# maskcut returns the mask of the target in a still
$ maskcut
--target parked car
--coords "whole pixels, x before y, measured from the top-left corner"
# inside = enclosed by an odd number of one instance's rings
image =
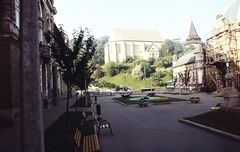
[[[131,93],[132,95],[133,91],[133,90],[129,88],[125,87],[119,90],[119,94],[127,94],[125,93],[130,94]]]
[[[166,90],[174,90],[174,85],[172,81],[168,81],[166,85]]]

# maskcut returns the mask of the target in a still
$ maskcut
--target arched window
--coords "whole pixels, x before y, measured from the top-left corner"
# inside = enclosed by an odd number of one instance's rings
[[[43,42],[43,25],[42,21],[43,15],[42,16],[43,12],[42,14],[42,8],[41,3],[38,3],[38,7],[39,17],[39,41],[42,42]]]
[[[19,0],[15,0],[15,23],[18,28],[19,28],[20,24],[20,4]]]

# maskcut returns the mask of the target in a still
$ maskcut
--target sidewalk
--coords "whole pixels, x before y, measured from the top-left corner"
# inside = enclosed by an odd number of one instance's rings
[[[59,116],[65,112],[66,112],[66,109],[67,99],[63,99],[65,100],[60,101],[57,106],[55,106],[43,112],[43,125],[44,131],[55,121],[59,118]],[[73,97],[69,99],[69,109],[76,101],[76,96],[73,96]],[[79,99],[79,96],[78,97]]]
[[[0,130],[0,152],[21,152],[21,142],[20,127],[20,123],[19,123],[14,126],[15,127],[3,129]],[[43,125],[44,131],[55,121],[57,120],[60,115],[66,111],[66,105],[67,99],[60,101],[57,106],[55,106],[45,111],[43,111]],[[76,100],[76,96],[73,96],[69,101],[69,107],[74,104]],[[79,99],[79,96],[78,97]]]

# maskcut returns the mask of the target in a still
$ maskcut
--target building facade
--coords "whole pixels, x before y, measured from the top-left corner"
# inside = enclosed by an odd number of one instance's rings
[[[220,14],[216,16],[216,26],[212,29],[211,34],[207,40],[206,64],[208,68],[211,68],[211,71],[209,71],[208,75],[210,79],[208,79],[208,83],[212,82],[216,85],[216,90],[219,92],[223,91],[226,86],[226,80],[225,76],[230,70],[234,75],[234,86],[239,92],[240,86],[240,59],[239,61],[240,55],[240,0],[236,0],[228,9],[224,15]]]
[[[21,55],[19,41],[20,14],[20,0],[1,0],[0,3],[0,69],[0,92],[1,96],[0,103],[0,121],[6,124],[12,125],[19,120],[20,108],[19,108],[21,100],[20,98],[21,94]],[[53,30],[54,20],[53,16],[57,13],[55,7],[53,6],[54,0],[40,0],[38,5],[39,13],[39,43],[40,65],[39,69],[41,74],[41,89],[43,109],[49,108],[57,103],[65,92],[64,90],[65,86],[61,81],[60,75],[58,71],[58,68],[51,56],[51,51],[49,46],[44,38],[44,33],[48,30]]]
[[[160,56],[160,50],[161,46],[164,42],[165,41],[158,32],[159,31],[145,30],[144,30],[122,29],[114,28],[112,34],[109,39],[108,43],[106,44],[104,49],[105,53],[105,64],[111,61],[116,62],[124,62],[128,57],[132,57],[134,59],[147,59],[151,57],[156,58]]]
[[[200,37],[199,37],[197,33],[194,25],[192,21],[191,23],[190,30],[188,38],[186,40],[186,48],[188,48],[188,50],[183,56],[178,58],[178,54],[177,53],[173,55],[173,82],[175,86],[175,90],[184,91],[182,90],[189,91],[200,91],[201,89],[204,85],[204,72],[205,74],[204,67],[204,51],[203,44]]]

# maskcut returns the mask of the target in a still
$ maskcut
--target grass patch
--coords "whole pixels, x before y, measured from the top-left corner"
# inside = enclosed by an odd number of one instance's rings
[[[125,73],[121,73],[117,75],[112,77],[108,76],[105,76],[100,79],[103,80],[104,80],[108,82],[116,84],[116,85],[125,86],[132,88],[134,90],[140,90],[144,88],[150,88],[151,86],[155,88],[157,87],[155,85],[154,87],[154,82],[149,78],[147,78],[145,82],[145,80],[137,80],[137,79],[132,77],[131,75],[126,75]],[[167,77],[162,78],[163,83],[164,82],[168,81],[172,79],[170,76],[165,76]],[[159,87],[158,85],[157,88]]]
[[[118,98],[112,98],[127,105],[137,104],[137,101],[133,101],[128,99],[135,98],[144,97],[142,96],[133,96],[135,97],[129,96],[131,97],[120,98],[122,97]],[[178,98],[166,97],[168,98],[169,98],[169,102],[176,102],[187,101],[189,100],[183,99]],[[153,96],[156,97],[164,97],[166,96]],[[151,104],[153,101],[150,101]]]
[[[75,112],[69,111],[68,114],[68,130],[66,130],[66,113],[63,114],[49,127],[47,129],[44,133],[45,151],[46,152],[71,152],[75,151],[75,147],[73,139],[76,129],[77,128],[79,128],[82,134],[82,135],[86,135],[90,134],[94,132],[94,129],[93,124],[85,123],[84,122],[82,126],[81,124],[82,116],[82,112]],[[87,114],[90,112],[86,112]]]
[[[239,135],[240,137],[240,114],[238,113],[227,112],[225,111],[219,110],[215,110],[203,114],[197,115],[198,116],[183,118],[187,120],[188,120],[201,124],[214,128],[224,131],[234,134]]]

